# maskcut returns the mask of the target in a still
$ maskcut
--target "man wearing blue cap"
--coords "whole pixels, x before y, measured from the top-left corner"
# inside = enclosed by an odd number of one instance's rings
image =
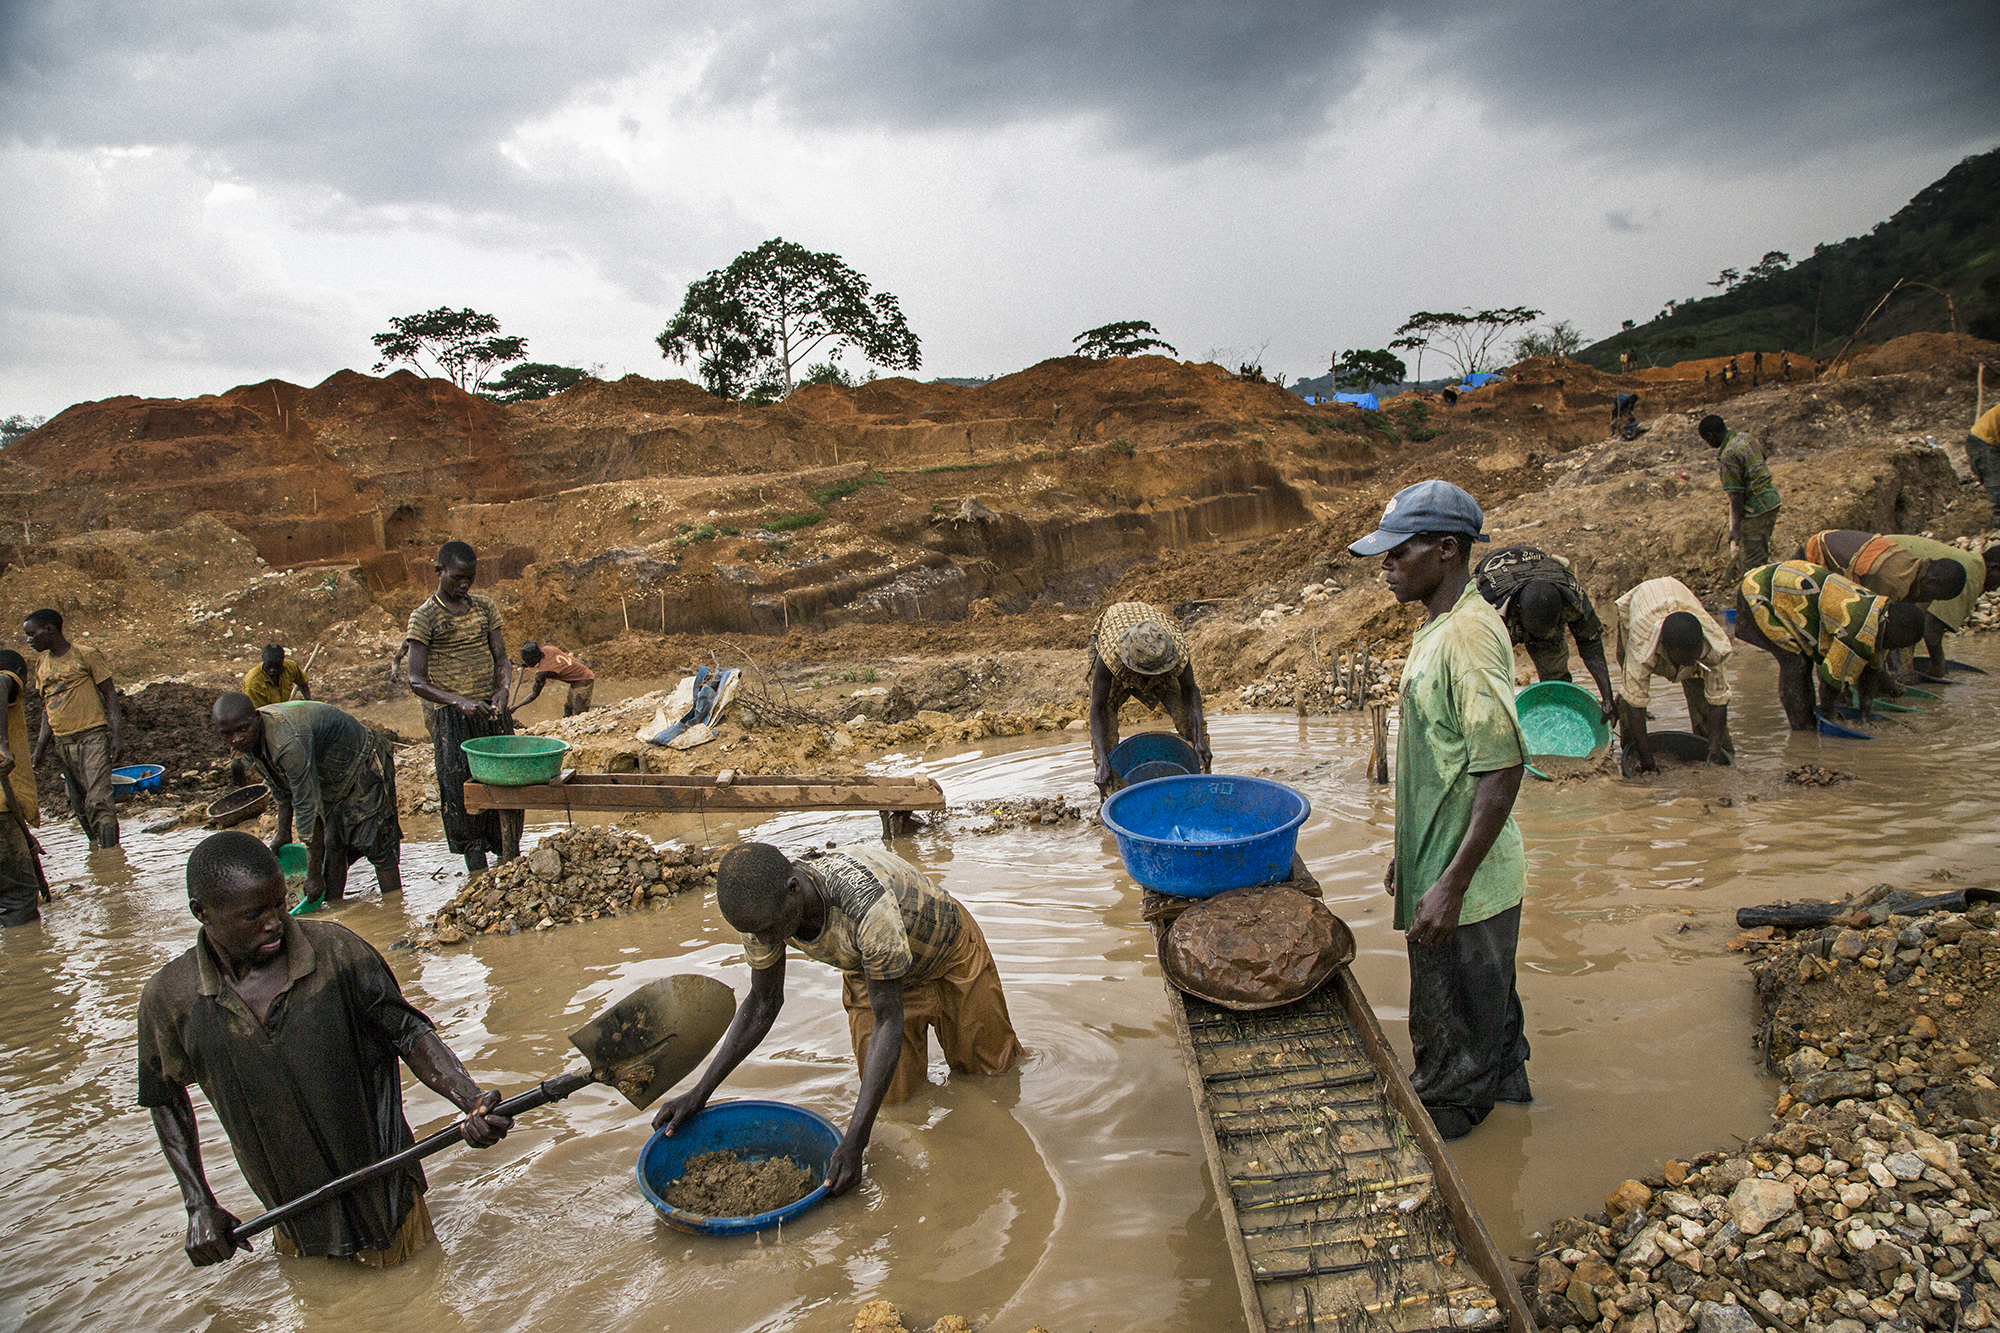
[[[1461,1138],[1499,1103],[1531,1100],[1525,1063],[1530,1053],[1515,978],[1515,958],[1525,881],[1525,849],[1511,813],[1527,756],[1514,704],[1512,647],[1506,625],[1470,577],[1471,545],[1483,541],[1483,512],[1469,493],[1438,479],[1407,487],[1388,502],[1377,530],[1348,547],[1357,556],[1381,556],[1386,584],[1400,603],[1422,602],[1430,617],[1416,633],[1402,674],[1396,770],[1395,851],[1384,884],[1396,902],[1395,927],[1406,932],[1411,984],[1409,1023],[1415,1062],[1412,1083],[1443,1138]]]

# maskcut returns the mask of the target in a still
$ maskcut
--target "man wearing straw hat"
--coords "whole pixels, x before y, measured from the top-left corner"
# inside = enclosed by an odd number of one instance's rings
[[[1525,848],[1511,813],[1527,756],[1514,704],[1512,646],[1502,617],[1481,595],[1469,569],[1472,543],[1483,541],[1483,512],[1468,492],[1439,479],[1405,488],[1390,500],[1375,531],[1348,547],[1354,555],[1381,557],[1386,583],[1398,602],[1423,604],[1429,619],[1414,635],[1401,680],[1396,768],[1395,851],[1384,884],[1396,903],[1394,927],[1405,931],[1411,982],[1409,1024],[1415,1064],[1411,1082],[1443,1138],[1461,1138],[1486,1117],[1496,1102],[1530,1101],[1523,1013],[1516,988],[1515,959],[1525,882]]]
[[[1101,615],[1090,637],[1090,692],[1089,721],[1095,764],[1095,780],[1101,795],[1107,793],[1114,780],[1108,756],[1119,740],[1119,710],[1129,697],[1168,713],[1179,735],[1198,752],[1203,773],[1210,771],[1211,758],[1200,690],[1195,678],[1187,639],[1170,615],[1143,601],[1112,604]]]

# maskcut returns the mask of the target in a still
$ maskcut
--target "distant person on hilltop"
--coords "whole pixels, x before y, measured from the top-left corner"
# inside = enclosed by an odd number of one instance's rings
[[[257,708],[291,700],[295,691],[300,699],[311,700],[312,696],[306,675],[298,663],[287,656],[283,645],[275,642],[265,644],[261,651],[260,663],[243,676],[242,691]]]
[[[2000,524],[2000,403],[1982,414],[1971,428],[1966,439],[1968,460],[1986,493],[1991,511],[1990,523]]]
[[[1791,365],[1788,351],[1781,351],[1780,358],[1780,373],[1783,380],[1789,383],[1791,376]]]
[[[1442,1137],[1462,1138],[1498,1103],[1532,1100],[1525,1064],[1530,1054],[1516,982],[1516,958],[1526,866],[1522,837],[1511,813],[1523,775],[1526,751],[1514,703],[1512,650],[1502,618],[1478,592],[1469,566],[1472,544],[1482,540],[1483,512],[1470,494],[1440,479],[1409,486],[1390,499],[1376,530],[1348,547],[1355,556],[1380,557],[1386,583],[1399,604],[1420,603],[1429,617],[1413,638],[1403,673],[1395,772],[1395,848],[1383,883],[1395,903],[1394,928],[1405,931],[1410,981],[1408,1022],[1415,1067],[1410,1081]]]
[[[477,575],[477,553],[465,542],[451,541],[439,548],[434,565],[438,578],[437,590],[411,613],[407,631],[410,689],[429,706],[442,822],[450,850],[463,856],[469,873],[485,869],[489,853],[508,861],[517,858],[523,818],[520,811],[485,811],[473,816],[464,807],[463,785],[471,775],[461,744],[467,740],[515,733],[508,706],[513,665],[506,651],[502,615],[492,600],[471,590]]]
[[[1597,686],[1605,721],[1614,716],[1614,695],[1604,651],[1603,626],[1590,599],[1566,563],[1533,547],[1515,546],[1493,552],[1478,564],[1474,577],[1481,595],[1501,613],[1512,643],[1526,646],[1541,681],[1571,681],[1570,649],[1565,630]]]
[[[564,709],[564,717],[574,716],[590,709],[595,677],[591,669],[578,658],[552,644],[531,642],[524,644],[520,652],[521,664],[535,672],[532,692],[519,705],[524,707],[538,699],[548,681],[552,679],[562,680],[568,688]]]
[[[122,716],[111,670],[99,649],[73,644],[65,637],[63,616],[51,608],[32,611],[23,623],[23,635],[39,656],[35,680],[43,702],[43,716],[30,762],[38,765],[53,744],[73,813],[93,846],[107,848],[119,845],[119,829],[110,776],[122,750]]]
[[[1111,605],[1101,614],[1091,634],[1088,657],[1090,693],[1089,722],[1095,765],[1094,779],[1101,795],[1108,793],[1115,780],[1108,756],[1119,742],[1119,710],[1129,697],[1169,713],[1179,734],[1200,756],[1202,772],[1210,772],[1211,757],[1200,690],[1195,678],[1189,646],[1180,626],[1165,611],[1144,602],[1127,602]]]
[[[1768,564],[1770,543],[1782,502],[1761,448],[1749,433],[1729,431],[1723,418],[1710,413],[1696,426],[1699,437],[1717,451],[1721,486],[1730,499],[1730,538],[1736,574]]]
[[[1614,435],[1629,441],[1637,438],[1642,432],[1637,420],[1638,394],[1622,391],[1614,396],[1611,406],[1611,430]]]

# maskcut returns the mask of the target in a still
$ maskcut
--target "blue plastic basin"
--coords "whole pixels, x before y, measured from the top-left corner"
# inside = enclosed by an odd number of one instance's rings
[[[828,1197],[824,1179],[832,1153],[840,1145],[841,1133],[824,1115],[783,1102],[752,1099],[713,1103],[682,1124],[671,1138],[657,1130],[642,1148],[635,1173],[642,1193],[667,1224],[685,1232],[713,1235],[741,1234],[762,1230],[798,1216]],[[683,1175],[689,1157],[720,1150],[734,1151],[741,1160],[754,1162],[785,1156],[819,1176],[823,1182],[806,1196],[786,1207],[747,1217],[705,1217],[675,1208],[662,1197],[662,1190]]]
[[[1253,777],[1197,775],[1162,778],[1126,788],[1108,798],[1100,809],[1103,822],[1114,835],[1128,873],[1142,885],[1174,896],[1203,898],[1238,888],[1283,882],[1290,877],[1298,831],[1312,808],[1305,795],[1283,784]]]
[[[164,767],[156,763],[117,767],[112,770],[113,779],[127,779],[123,782],[114,781],[114,791],[120,795],[130,792],[157,790],[162,785]]]
[[[1133,770],[1148,764],[1165,763],[1177,766],[1185,773],[1197,773],[1200,769],[1200,758],[1194,747],[1173,732],[1143,732],[1126,738],[1111,750],[1107,758],[1113,773],[1121,780],[1130,781]]]

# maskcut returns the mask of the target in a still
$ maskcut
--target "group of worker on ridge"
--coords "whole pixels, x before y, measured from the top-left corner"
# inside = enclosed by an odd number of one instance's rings
[[[186,882],[198,940],[147,984],[139,1007],[139,1090],[188,1209],[186,1253],[201,1265],[249,1248],[204,1177],[189,1087],[202,1086],[258,1199],[272,1208],[413,1143],[402,1109],[399,1060],[463,1112],[462,1135],[475,1148],[499,1142],[511,1125],[401,990],[379,953],[342,925],[291,916],[275,848],[297,835],[309,847],[307,891],[338,900],[351,864],[369,858],[385,894],[400,888],[394,765],[387,739],[338,708],[311,700],[303,673],[273,644],[241,690],[216,700],[214,726],[269,785],[279,826],[270,844],[238,831],[211,835],[189,857]],[[1680,683],[1711,760],[1726,761],[1729,636],[1688,588],[1669,577],[1645,581],[1617,600],[1615,685],[1592,604],[1563,560],[1517,546],[1471,561],[1485,518],[1471,494],[1440,480],[1400,490],[1352,554],[1379,558],[1391,593],[1428,611],[1405,660],[1399,699],[1394,849],[1384,880],[1408,948],[1414,1086],[1441,1135],[1462,1137],[1499,1103],[1529,1101],[1528,1044],[1514,975],[1526,857],[1512,812],[1527,756],[1514,704],[1513,644],[1523,644],[1543,679],[1568,679],[1569,637],[1641,770],[1655,767],[1646,734],[1652,680]],[[717,866],[717,907],[742,937],[752,986],[704,1073],[653,1120],[671,1134],[769,1034],[782,1002],[788,949],[839,969],[861,1089],[827,1177],[836,1194],[854,1187],[877,1112],[924,1085],[932,1028],[953,1071],[997,1075],[1021,1055],[995,964],[973,915],[915,866],[876,843],[855,843],[793,858],[767,843],[734,847]],[[1789,719],[1810,727],[1812,673],[1828,691],[1854,685],[1863,703],[1893,685],[1886,655],[1923,642],[1941,672],[1941,640],[2000,573],[2000,547],[1977,556],[1919,538],[1837,531],[1812,534],[1797,560],[1767,560],[1779,500],[1756,442],[1709,416],[1698,431],[1718,451],[1739,569],[1737,636],[1777,655]],[[451,541],[436,556],[437,590],[411,614],[406,641],[410,688],[426,705],[447,842],[472,870],[519,853],[520,816],[464,809],[465,739],[510,733],[513,673],[498,607],[476,592],[477,553]],[[1098,785],[1108,790],[1120,708],[1128,697],[1163,708],[1209,772],[1213,759],[1188,641],[1173,617],[1145,603],[1118,603],[1101,613],[1089,645],[1090,731]],[[65,639],[60,614],[38,610],[25,625],[46,710],[34,754],[54,745],[79,821],[97,846],[116,845],[117,823],[103,782],[120,749],[117,697],[101,653]],[[434,1239],[414,1165],[277,1227],[279,1253],[396,1264]],[[25,743],[26,663],[0,649],[0,685],[10,722],[0,764],[13,816],[0,846],[8,910],[34,876],[32,772],[13,757]],[[589,671],[550,645],[529,645],[522,662],[571,686],[571,711],[589,704]],[[1999,408],[1976,426],[1974,465],[2000,505]]]

